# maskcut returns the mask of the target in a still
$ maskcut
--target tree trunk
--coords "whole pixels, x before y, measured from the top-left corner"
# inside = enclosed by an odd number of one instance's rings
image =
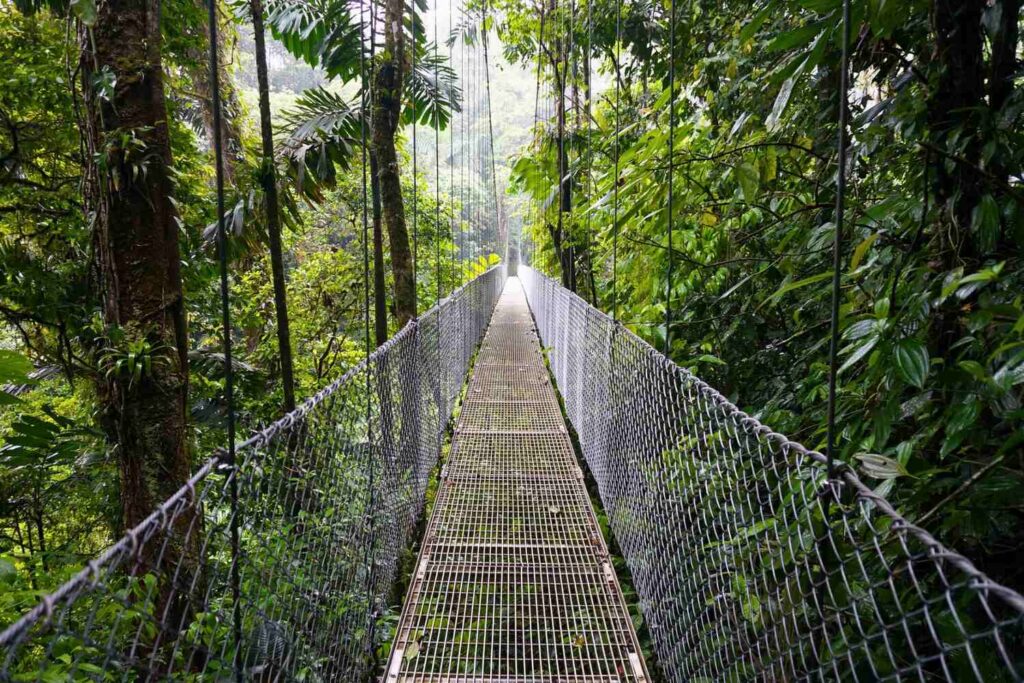
[[[291,412],[295,407],[293,363],[287,305],[287,295],[281,241],[281,224],[271,115],[269,99],[269,85],[264,30],[262,0],[251,0],[251,10],[253,23],[259,96],[260,125],[262,148],[260,175],[264,196],[274,292],[274,299],[277,324],[277,333],[284,399],[284,412]]]
[[[370,152],[371,172],[372,218],[373,240],[373,272],[374,320],[375,342],[378,347],[384,344],[388,337],[385,272],[384,259],[382,225],[382,211],[379,175],[379,169],[376,153]]]
[[[996,112],[1002,109],[1014,90],[1014,75],[1018,68],[1017,54],[1019,35],[1019,22],[1021,6],[1021,0],[1001,0],[1000,5],[999,23],[992,41],[990,91],[989,101],[992,109]]]
[[[38,483],[33,496],[34,519],[38,538],[42,570],[45,572],[49,572],[45,534],[44,513]]]
[[[1019,67],[1017,56],[1021,0],[1002,0],[1000,18],[992,43],[990,68],[989,103],[994,119],[998,121],[1005,104],[1009,102],[1015,86],[1014,79]],[[1007,166],[1006,161],[1012,153],[1008,150],[1000,150],[991,164],[990,170],[993,176],[1007,185],[1010,184],[1012,169]],[[1000,252],[1013,253],[1019,251],[1004,219],[998,248]],[[1000,194],[1005,195],[1005,191],[1000,190]]]
[[[113,367],[97,381],[102,424],[118,455],[123,523],[127,529],[135,526],[185,483],[191,471],[187,442],[187,339],[180,268],[177,216],[172,202],[171,159],[161,61],[160,0],[109,0],[99,4],[99,16],[91,32],[83,30],[80,35],[83,93],[87,114],[87,207],[94,216],[94,241],[102,289],[103,315],[108,333],[108,345],[117,351],[103,353],[108,362],[123,358],[129,344],[148,343],[150,364],[139,377]],[[188,507],[168,521],[168,543],[152,542],[140,547],[133,570],[136,574],[152,572],[165,579],[177,569],[179,586],[191,585],[190,575],[198,569],[199,527],[192,529],[195,510]],[[169,582],[161,582],[157,608],[167,610],[163,626],[177,627],[188,610],[187,596],[175,595]],[[93,84],[99,74],[108,72],[117,80],[111,91],[99,97]],[[130,136],[135,142],[132,148],[121,143]]]
[[[935,61],[940,70],[939,82],[929,103],[929,123],[937,146],[944,150],[954,139],[965,142],[959,153],[962,161],[951,164],[943,155],[936,155],[933,166],[937,204],[943,209],[944,219],[940,228],[946,242],[943,251],[943,261],[949,267],[974,257],[976,250],[970,236],[972,214],[983,194],[983,180],[978,169],[981,155],[980,120],[985,95],[984,88],[985,81],[982,26],[981,22],[986,0],[934,0],[932,11],[933,30],[935,34]]]
[[[488,33],[485,21],[486,13],[481,19],[481,31],[483,47],[485,83],[488,113],[488,121],[490,172],[494,195],[494,215],[497,225],[497,237],[498,243],[496,251],[500,252],[502,260],[507,263],[509,259],[509,245],[507,221],[504,213],[502,197],[499,191],[496,170],[496,154],[493,124],[493,119],[489,63]]]
[[[575,259],[572,246],[572,240],[566,231],[565,218],[571,211],[572,201],[571,194],[572,190],[568,177],[568,154],[566,139],[566,110],[565,103],[567,71],[562,39],[556,38],[554,44],[554,52],[550,59],[555,77],[556,101],[556,125],[558,169],[559,203],[556,228],[558,236],[556,248],[560,263],[561,284],[571,291],[575,291],[573,270]]]
[[[405,39],[403,27],[404,2],[400,0],[386,0],[384,22],[385,50],[381,53],[374,75],[374,100],[372,110],[372,146],[378,165],[376,176],[379,182],[384,222],[388,230],[392,270],[394,278],[394,292],[395,314],[399,330],[416,315],[415,276],[412,265],[412,257],[405,217],[398,158],[395,139],[400,119],[405,66]]]

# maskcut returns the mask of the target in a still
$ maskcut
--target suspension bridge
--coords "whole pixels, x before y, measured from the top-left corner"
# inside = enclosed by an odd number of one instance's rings
[[[198,680],[447,682],[452,683],[805,680],[898,681],[1012,681],[1024,679],[1024,597],[989,578],[970,561],[907,520],[850,469],[772,430],[577,295],[513,258],[455,289],[341,377],[277,421],[202,462],[190,479],[152,514],[0,633],[0,681]],[[641,613],[652,647],[645,653],[630,610]],[[628,578],[637,602],[628,605],[621,587]],[[409,578],[404,597],[394,593],[405,573]],[[401,603],[397,619],[387,609]]]
[[[525,266],[511,279],[500,265],[457,290],[341,378],[239,446],[233,466],[223,452],[207,461],[174,497],[0,635],[4,680],[361,680],[378,674],[386,681],[652,681],[583,481],[588,469],[648,624],[660,673],[668,680],[1020,680],[1024,600],[902,517],[846,468],[830,480],[825,457],[772,431],[577,296]],[[412,544],[445,436],[481,338],[448,458],[443,459],[436,499],[389,651],[382,651],[385,609],[404,551]],[[575,454],[555,393],[556,387],[580,442]],[[549,352],[550,376],[539,343]]]

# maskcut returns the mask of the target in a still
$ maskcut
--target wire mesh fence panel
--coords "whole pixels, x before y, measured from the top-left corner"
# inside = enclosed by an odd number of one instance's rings
[[[177,493],[77,575],[0,634],[0,680],[211,680],[238,677],[259,680],[358,680],[371,671],[373,654],[381,638],[375,628],[396,575],[399,554],[410,545],[422,509],[429,475],[436,464],[455,401],[505,280],[503,267],[496,267],[467,284],[407,327],[368,358],[294,411],[239,446],[234,467],[223,453],[208,459]]]
[[[911,524],[845,467],[830,482],[823,456],[791,441],[739,410],[719,393],[570,292],[522,264],[518,268],[569,417],[578,434],[584,458],[594,476],[613,533],[628,564],[665,673],[674,681],[813,680],[896,680],[1015,681],[1024,675],[1024,597],[990,580],[963,557],[945,548],[925,531]]]

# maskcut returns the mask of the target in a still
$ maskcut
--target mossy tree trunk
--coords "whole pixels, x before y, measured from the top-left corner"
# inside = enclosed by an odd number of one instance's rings
[[[405,35],[403,25],[404,3],[400,0],[384,0],[384,49],[375,63],[372,115],[372,147],[377,163],[376,179],[379,183],[384,223],[388,232],[392,271],[394,280],[394,312],[399,330],[416,315],[415,277],[402,193],[399,162],[395,140],[402,112],[402,97],[406,65]]]
[[[94,242],[107,338],[101,351],[98,390],[102,423],[119,464],[122,521],[126,529],[137,525],[186,482],[191,472],[186,419],[188,383],[187,338],[181,274],[177,216],[172,199],[171,158],[161,59],[160,0],[108,0],[98,5],[98,18],[91,30],[83,29],[80,36],[83,90],[87,114],[87,205],[94,224]],[[179,578],[198,570],[201,529],[191,508],[170,519],[167,544],[158,539],[142,547],[132,571],[168,577],[180,566]],[[174,595],[169,581],[163,582],[155,603],[172,629],[184,621],[188,596]],[[140,371],[132,372],[130,352],[135,352]]]

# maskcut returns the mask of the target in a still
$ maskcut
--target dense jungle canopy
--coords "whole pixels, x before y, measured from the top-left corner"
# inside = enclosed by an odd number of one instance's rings
[[[525,215],[530,260],[630,327],[667,353],[772,427],[809,446],[824,448],[840,87],[840,0],[556,3],[541,11],[519,2],[504,3],[501,33],[508,55],[533,64],[543,76],[536,138],[513,162],[513,183],[539,207]],[[1021,247],[1024,234],[1020,3],[1016,1],[870,0],[852,3],[847,215],[842,234],[837,456],[867,477],[910,517],[974,558],[993,575],[1019,587],[1022,535],[1024,331]]]
[[[364,358],[366,335],[378,344],[486,266],[517,255],[610,314],[774,429],[815,449],[825,447],[840,106],[849,107],[847,215],[841,226],[837,455],[907,515],[1011,587],[1024,588],[1024,139],[1021,0],[854,0],[849,98],[840,89],[841,0],[499,0],[452,10],[415,1],[217,0],[224,114],[218,131],[207,59],[212,31],[200,0],[0,0],[0,385],[0,612],[0,625],[10,622],[178,488],[198,461],[225,443],[226,418],[213,142],[223,140],[236,402],[241,433],[280,415]],[[371,196],[372,274],[364,271],[362,230],[367,191]],[[479,59],[483,34],[489,35],[493,94],[483,91]],[[381,33],[360,32],[360,13],[373,11]],[[374,170],[367,190],[360,158],[365,152]],[[476,189],[455,192],[455,177]],[[367,276],[374,299],[363,307]]]

